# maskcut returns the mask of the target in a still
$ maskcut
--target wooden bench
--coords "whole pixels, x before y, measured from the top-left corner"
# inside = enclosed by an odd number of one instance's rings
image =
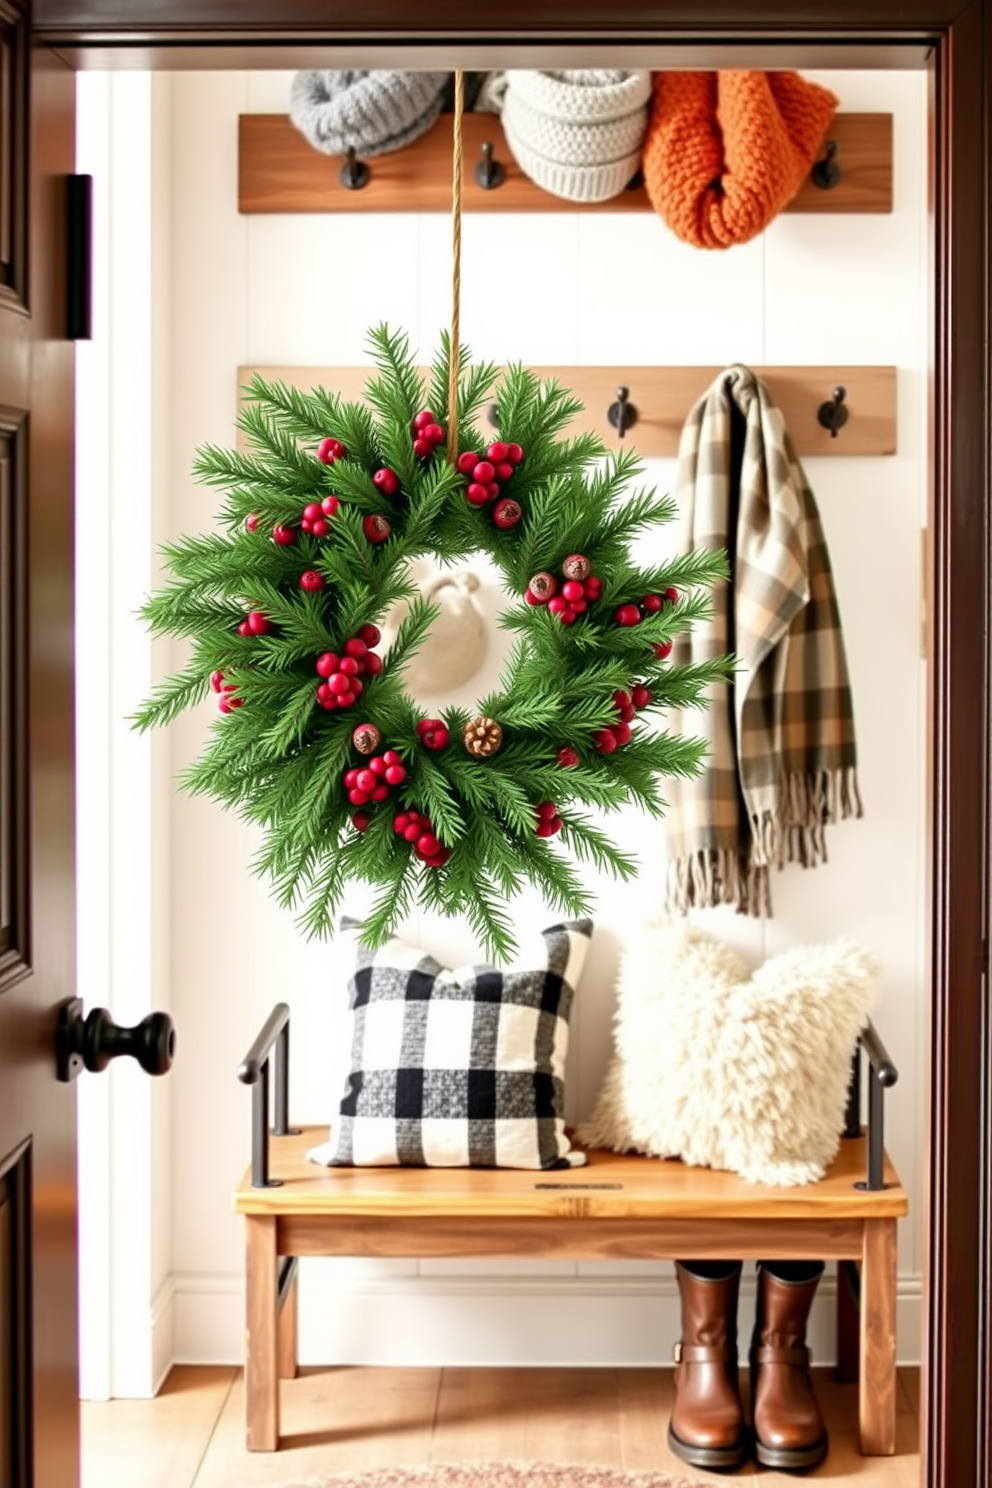
[[[560,1171],[322,1167],[307,1161],[306,1151],[326,1138],[327,1126],[291,1131],[287,1119],[289,1009],[277,1006],[238,1073],[254,1087],[252,1164],[234,1193],[234,1208],[246,1218],[246,1409],[248,1450],[275,1451],[279,1444],[279,1379],[295,1377],[297,1366],[297,1262],[301,1256],[442,1257],[534,1257],[564,1259],[788,1258],[838,1260],[838,1374],[859,1380],[860,1448],[865,1455],[889,1455],[895,1451],[896,1385],[896,1226],[908,1210],[907,1196],[882,1147],[881,1085],[894,1083],[895,1070],[872,1028],[861,1040],[870,1058],[869,1131],[861,1133],[854,1109],[861,1077],[853,1070],[848,1131],[827,1174],[817,1184],[788,1188],[754,1186],[732,1174],[639,1156],[592,1151],[585,1168]],[[275,1049],[275,1134],[268,1134],[270,1058]]]

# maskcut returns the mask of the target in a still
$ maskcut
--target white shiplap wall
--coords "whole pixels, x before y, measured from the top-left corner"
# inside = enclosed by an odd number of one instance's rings
[[[704,921],[756,961],[789,945],[847,934],[869,945],[885,968],[876,1020],[903,1073],[889,1100],[888,1145],[910,1191],[914,1214],[900,1229],[900,1359],[919,1358],[923,1088],[925,801],[925,669],[920,657],[920,534],[926,507],[925,79],[913,73],[815,74],[836,90],[843,108],[895,114],[895,210],[890,216],[782,216],[756,242],[718,254],[683,247],[654,215],[467,216],[463,226],[462,335],[478,356],[546,364],[629,364],[632,401],[637,401],[637,366],[671,363],[892,363],[899,367],[899,449],[896,457],[807,461],[830,543],[853,677],[865,820],[836,826],[829,835],[830,864],[811,873],[789,868],[773,882],[776,917],[766,925],[714,911]],[[164,531],[196,531],[209,524],[216,498],[187,475],[198,444],[233,441],[235,369],[245,363],[338,365],[366,361],[365,330],[380,320],[405,329],[426,359],[450,316],[450,224],[446,215],[238,216],[236,205],[236,119],[242,111],[286,112],[290,74],[195,74],[156,78],[168,163],[157,183],[170,234],[156,282],[169,307],[168,441],[161,453],[172,472]],[[247,1157],[249,1096],[233,1077],[238,1061],[274,1000],[290,1001],[293,1019],[292,1105],[296,1120],[326,1121],[332,1108],[327,1066],[346,970],[329,945],[307,944],[249,871],[253,833],[211,803],[176,795],[170,816],[171,1003],[182,1045],[172,1079],[172,1303],[176,1359],[191,1361],[239,1360],[242,1346],[242,1236],[228,1194]],[[669,1360],[678,1318],[670,1265],[519,1262],[316,1262],[303,1266],[300,1351],[305,1361],[644,1363]],[[608,1057],[616,960],[625,939],[658,902],[657,875],[649,868],[633,891],[600,881],[596,938],[577,1002],[569,1080],[569,1116],[588,1112]],[[406,928],[440,956],[473,954],[465,927],[420,917]],[[171,729],[168,764],[177,772],[200,748],[210,704]],[[617,831],[651,865],[663,854],[663,827],[626,816]],[[830,1280],[823,1287],[814,1340],[821,1360],[831,1356]],[[671,486],[673,462],[652,461],[648,477],[663,490]],[[525,901],[520,918],[543,922],[541,905]]]

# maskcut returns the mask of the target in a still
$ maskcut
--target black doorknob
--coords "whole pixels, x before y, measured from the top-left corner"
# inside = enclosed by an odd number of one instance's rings
[[[176,1035],[174,1022],[166,1012],[152,1012],[133,1027],[118,1026],[105,1008],[94,1008],[84,1019],[82,999],[70,998],[60,1004],[57,1030],[57,1078],[64,1082],[71,1081],[83,1068],[95,1073],[104,1070],[113,1058],[123,1055],[133,1056],[148,1075],[162,1075],[170,1069],[175,1055]]]

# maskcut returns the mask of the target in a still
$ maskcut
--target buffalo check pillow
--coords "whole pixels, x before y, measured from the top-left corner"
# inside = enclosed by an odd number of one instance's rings
[[[395,938],[373,952],[358,944],[359,922],[343,921],[342,930],[355,938],[356,967],[349,983],[351,1060],[329,1142],[312,1151],[310,1157],[327,1165],[475,1167],[550,1169],[581,1165],[586,1155],[572,1149],[563,1127],[564,1077],[572,1002],[592,932],[591,920],[554,924],[537,937],[533,949],[513,966],[473,965],[447,969],[421,949]]]

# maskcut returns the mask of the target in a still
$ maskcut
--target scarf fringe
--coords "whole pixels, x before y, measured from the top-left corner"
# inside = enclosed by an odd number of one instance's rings
[[[771,917],[770,881],[767,866],[748,862],[743,855],[727,850],[702,850],[670,862],[667,869],[666,909],[684,915],[691,909],[717,907],[723,904],[733,905],[738,913],[761,917]]]
[[[855,769],[851,766],[831,770],[823,769],[807,775],[791,774],[786,782],[775,862],[780,868],[787,862],[813,867],[828,861],[824,827],[840,820],[863,816],[863,811]]]
[[[859,818],[864,814],[854,766],[805,774],[792,773],[785,782],[779,814],[768,811],[750,819],[751,840],[743,850],[700,849],[670,861],[667,868],[666,909],[684,915],[691,909],[733,905],[738,913],[771,918],[769,865],[774,864],[780,869],[788,862],[811,868],[828,861],[824,827],[841,819]]]

